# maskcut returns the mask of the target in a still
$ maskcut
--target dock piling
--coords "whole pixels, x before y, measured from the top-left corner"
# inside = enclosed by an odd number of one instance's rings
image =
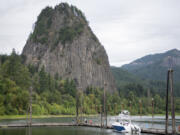
[[[174,98],[173,83],[173,70],[170,68],[168,71],[167,77],[167,81],[166,96],[166,121],[165,130],[165,134],[168,134],[168,100],[169,92],[168,94],[169,88],[170,86],[171,98],[171,110],[172,124],[172,134],[175,134],[176,133],[175,122],[175,118],[174,103]]]

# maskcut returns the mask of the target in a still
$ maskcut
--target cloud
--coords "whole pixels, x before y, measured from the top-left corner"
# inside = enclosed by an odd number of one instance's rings
[[[75,5],[84,12],[86,16],[90,23],[90,25],[102,44],[105,48],[108,54],[111,65],[119,66],[126,63],[134,60],[145,55],[152,53],[157,53],[165,51],[174,48],[180,49],[179,45],[180,27],[180,10],[179,6],[180,2],[179,0],[153,0],[149,1],[139,0],[113,0],[109,1],[97,0],[86,1],[82,0],[62,0],[67,3]],[[1,2],[0,9],[0,31],[1,29],[0,38],[0,53],[10,53],[13,47],[20,52],[21,52],[25,44],[30,32],[32,31],[32,26],[41,10],[47,5],[54,6],[60,2],[59,0],[29,0],[31,1],[23,0],[9,0]]]

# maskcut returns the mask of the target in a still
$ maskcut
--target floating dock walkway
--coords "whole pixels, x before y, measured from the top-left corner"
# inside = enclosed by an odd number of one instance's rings
[[[30,126],[34,127],[38,127],[53,126],[77,126],[92,127],[101,128],[110,129],[114,129],[110,126],[107,126],[107,128],[103,127],[102,128],[100,124],[92,124],[82,123],[78,124],[72,123],[32,123],[32,125]],[[154,134],[165,135],[165,130],[161,129],[155,129],[149,128],[147,129],[141,129],[141,133],[143,133]],[[20,123],[22,124],[0,124],[0,128],[4,128],[15,127],[29,127],[29,125],[28,124],[24,124]],[[180,135],[180,133],[176,133],[176,135]],[[169,134],[171,134],[170,132]]]

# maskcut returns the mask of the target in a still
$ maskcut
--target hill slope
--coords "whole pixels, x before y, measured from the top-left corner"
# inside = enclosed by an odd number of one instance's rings
[[[175,82],[179,82],[180,80],[180,51],[176,49],[172,49],[174,50],[170,50],[164,53],[156,54],[152,55],[148,55],[142,58],[136,60],[129,64],[123,65],[122,68],[129,71],[130,72],[144,79],[157,80],[161,81],[165,81],[166,79],[167,74],[167,70],[170,66],[171,67],[174,69],[174,78]]]
[[[34,30],[27,41],[22,53],[26,58],[25,64],[31,64],[37,66],[39,70],[44,67],[46,72],[48,72],[52,75],[58,74],[63,78],[69,78],[75,81],[77,86],[84,90],[89,86],[103,88],[105,83],[108,90],[113,91],[116,89],[114,84],[114,80],[110,70],[109,62],[108,57],[105,50],[91,30],[86,19],[84,15],[80,10],[73,6],[69,6],[67,3],[62,3],[54,8],[49,7],[45,8],[38,17]]]
[[[129,83],[137,83],[141,82],[141,79],[139,78],[135,75],[123,69],[118,67],[113,67],[112,65],[111,70],[111,71],[116,81],[117,86],[118,85],[121,85]]]

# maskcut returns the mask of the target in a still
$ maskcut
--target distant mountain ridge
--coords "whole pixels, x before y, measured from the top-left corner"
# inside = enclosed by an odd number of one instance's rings
[[[131,73],[126,70],[123,69],[118,67],[111,66],[111,71],[115,79],[117,84],[121,82],[122,84],[122,82],[126,82],[137,83],[137,82],[141,81],[138,77]]]
[[[121,68],[130,72],[142,78],[143,79],[157,80],[164,81],[166,80],[166,76],[168,68],[173,68],[174,70],[174,76],[175,82],[179,82],[180,80],[180,51],[176,49],[172,49],[164,53],[161,53],[152,55],[148,55],[134,61],[129,64],[123,65]]]

